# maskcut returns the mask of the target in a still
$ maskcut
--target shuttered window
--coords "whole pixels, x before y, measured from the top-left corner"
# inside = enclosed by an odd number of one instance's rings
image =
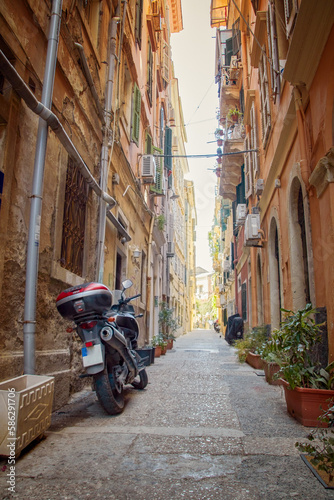
[[[80,172],[78,167],[69,156],[68,162],[65,193],[64,212],[62,238],[61,256],[60,260],[61,266],[75,274],[82,276],[83,274],[84,244],[86,213],[86,209],[88,196],[88,186]]]
[[[164,184],[163,171],[163,159],[161,156],[157,157],[156,155],[155,159],[156,165],[156,180],[155,185],[151,186],[150,190],[158,195],[162,195],[163,193]],[[162,155],[163,153],[161,149],[153,146],[152,151],[154,156],[156,154]]]
[[[165,130],[165,141],[164,148],[165,162],[165,166],[170,172],[172,169],[172,130],[170,127],[166,127]]]
[[[247,285],[246,283],[242,283],[241,288],[241,293],[242,311],[242,319],[245,321],[247,321]]]
[[[139,47],[140,48],[141,48],[142,34],[142,26],[143,6],[143,0],[136,0],[136,9],[135,30],[135,34],[136,42],[138,43]]]
[[[148,41],[148,48],[147,69],[147,93],[149,100],[150,105],[152,105],[153,91],[153,56],[152,47],[150,41]]]
[[[263,146],[265,147],[269,136],[269,132],[271,127],[270,102],[270,98],[268,78],[267,71],[267,62],[264,50],[264,48],[259,62],[259,77],[260,95],[261,107],[260,105],[261,112],[261,116],[262,136]]]
[[[151,154],[152,152],[152,138],[150,134],[148,133],[146,133],[145,138],[145,153],[147,154]]]
[[[138,147],[139,143],[140,122],[141,102],[141,93],[136,83],[134,86],[133,96],[132,115],[132,139],[137,145]]]
[[[169,46],[165,40],[163,40],[162,43],[161,65],[162,67],[162,76],[166,83],[169,83],[169,67],[170,53]]]

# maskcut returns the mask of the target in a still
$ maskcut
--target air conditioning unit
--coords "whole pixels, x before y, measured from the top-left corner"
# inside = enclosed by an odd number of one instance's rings
[[[167,257],[174,257],[175,253],[175,244],[176,243],[168,241],[170,242],[167,243]]]
[[[238,60],[237,56],[231,56],[230,67],[230,68],[237,69],[238,69]]]
[[[156,165],[155,160],[153,155],[143,155],[142,160],[141,176],[142,178],[144,183],[153,183],[155,182],[156,170]]]
[[[236,208],[236,224],[239,225],[239,226],[244,224],[246,218],[246,214],[247,210],[246,204],[238,204]]]
[[[258,244],[261,238],[260,227],[260,215],[258,214],[250,214],[246,217],[245,226],[245,245],[248,246],[253,246]]]
[[[256,183],[256,187],[255,192],[256,190],[256,195],[258,195],[258,196],[262,194],[264,189],[264,180],[262,179],[257,179]]]

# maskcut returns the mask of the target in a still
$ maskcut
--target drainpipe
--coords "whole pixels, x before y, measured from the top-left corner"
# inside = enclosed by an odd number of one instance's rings
[[[37,285],[40,229],[43,187],[44,169],[48,130],[48,125],[41,117],[39,120],[35,159],[33,182],[31,199],[30,220],[28,238],[25,295],[24,324],[24,374],[35,374],[35,347],[36,313]],[[46,107],[51,108],[55,72],[56,66],[59,35],[62,7],[62,0],[53,0],[50,21],[50,27],[45,68],[42,96],[42,102]]]
[[[297,119],[298,135],[300,150],[301,157],[300,164],[302,178],[308,192],[311,187],[309,183],[309,178],[311,174],[309,164],[307,158],[307,152],[305,136],[305,132],[304,115],[302,107],[302,97],[300,92],[297,87],[294,87],[294,92],[296,115]]]
[[[117,25],[119,21],[121,0],[119,0],[115,16],[111,18],[109,48],[109,61],[105,95],[105,126],[103,130],[103,136],[101,152],[101,172],[100,185],[102,190],[106,191],[107,188],[109,165],[108,161],[110,142],[113,146],[115,131],[112,131],[110,127],[111,121],[112,99],[114,87],[115,69],[117,56],[116,53]],[[98,236],[97,259],[97,280],[103,282],[104,262],[105,229],[106,227],[106,209],[105,204],[101,198],[99,205],[99,219]],[[127,2],[124,2],[123,15],[121,33],[123,34]],[[122,40],[120,37],[119,48],[119,52],[121,52]]]

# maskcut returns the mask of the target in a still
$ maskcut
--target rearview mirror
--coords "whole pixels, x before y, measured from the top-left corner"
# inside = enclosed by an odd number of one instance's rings
[[[130,279],[126,279],[128,280],[125,280],[122,282],[123,290],[125,290],[129,288],[133,285],[133,283]]]

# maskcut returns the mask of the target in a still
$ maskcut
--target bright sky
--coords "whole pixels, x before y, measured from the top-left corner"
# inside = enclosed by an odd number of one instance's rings
[[[210,28],[210,0],[201,0],[197,2],[193,0],[182,0],[183,23],[184,29],[179,33],[172,35],[172,58],[174,63],[175,75],[179,82],[179,88],[183,110],[188,142],[186,146],[187,154],[215,154],[217,147],[214,132],[217,127],[216,110],[218,106],[218,88],[214,82],[215,60],[215,29]],[[211,228],[214,212],[215,187],[218,179],[212,170],[215,163],[215,158],[204,159],[190,158],[188,160],[190,171],[188,178],[194,181],[196,202],[197,220],[196,264],[211,272],[212,264],[208,244],[208,232]]]

